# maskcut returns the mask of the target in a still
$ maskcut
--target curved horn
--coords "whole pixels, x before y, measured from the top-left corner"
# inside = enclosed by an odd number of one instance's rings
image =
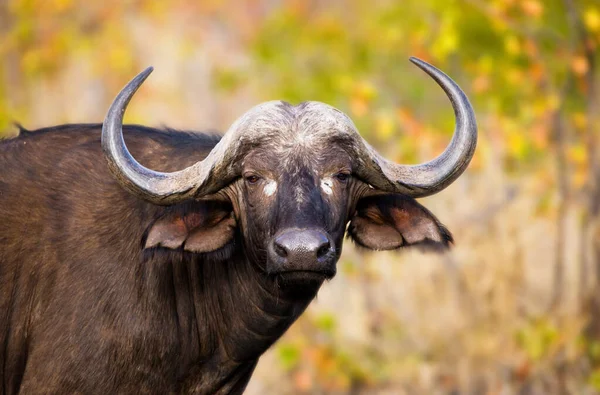
[[[148,201],[158,204],[168,204],[188,198],[193,190],[189,169],[172,173],[164,173],[151,170],[143,166],[134,159],[128,150],[123,139],[122,124],[123,116],[129,102],[135,93],[154,69],[149,66],[126,85],[114,100],[107,114],[103,124],[101,142],[110,170],[120,184],[133,194]]]
[[[170,173],[157,172],[145,167],[135,160],[128,150],[123,139],[122,122],[124,113],[131,98],[153,70],[150,66],[138,75],[126,85],[114,100],[103,123],[102,136],[102,146],[111,172],[118,182],[131,193],[151,203],[162,205],[173,204],[187,199],[200,197],[215,193],[238,176],[239,158],[251,144],[258,131],[248,129],[247,125],[255,120],[269,125],[275,112],[284,112],[276,101],[263,103],[248,112],[237,120],[204,159],[185,169]]]
[[[104,121],[102,131],[102,145],[109,168],[119,184],[133,194],[154,204],[165,205],[173,204],[188,199],[207,195],[217,191],[232,180],[236,175],[232,165],[243,143],[242,135],[244,131],[243,124],[245,118],[240,119],[230,128],[230,132],[219,141],[206,158],[185,169],[170,173],[157,172],[145,167],[135,160],[126,147],[123,137],[122,124],[123,116],[129,102],[135,93],[152,71],[153,67],[148,67],[127,84],[117,96],[113,102]]]
[[[378,188],[392,192],[398,192],[413,197],[422,197],[434,194],[447,187],[462,174],[467,167],[475,151],[477,140],[477,126],[473,109],[466,95],[452,79],[435,67],[419,59],[411,57],[410,61],[419,67],[435,80],[444,91],[450,100],[455,114],[455,131],[449,146],[436,158],[426,163],[417,165],[402,165],[391,162],[381,156],[367,144],[367,154],[382,173],[373,175],[373,171],[366,171],[365,177],[367,180],[372,178],[376,181]],[[381,183],[381,175],[385,177],[387,182]]]

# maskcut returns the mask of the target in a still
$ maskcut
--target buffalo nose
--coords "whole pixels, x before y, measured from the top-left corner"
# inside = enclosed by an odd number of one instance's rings
[[[329,259],[333,252],[332,244],[327,236],[323,233],[317,230],[297,230],[295,229],[286,231],[275,237],[273,241],[273,251],[281,263],[291,263],[303,266],[321,262]]]

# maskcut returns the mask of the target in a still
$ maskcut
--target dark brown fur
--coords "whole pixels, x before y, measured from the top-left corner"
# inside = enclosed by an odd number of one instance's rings
[[[168,209],[140,201],[121,189],[107,171],[100,147],[99,125],[74,125],[24,134],[0,144],[0,219],[0,314],[0,373],[2,394],[29,393],[162,393],[177,392],[232,393],[241,392],[249,379],[259,355],[272,344],[304,309],[309,301],[290,302],[257,285],[262,279],[248,266],[238,264],[240,257],[223,262],[219,254],[233,254],[225,251],[199,256],[179,251],[142,251],[141,242],[149,225]],[[143,164],[168,172],[187,166],[205,155],[219,139],[202,135],[157,131],[140,127],[125,127],[126,141],[132,152]]]

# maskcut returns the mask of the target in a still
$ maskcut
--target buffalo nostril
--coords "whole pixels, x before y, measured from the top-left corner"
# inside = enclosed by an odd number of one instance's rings
[[[329,241],[327,241],[321,245],[318,249],[316,253],[317,254],[317,258],[321,258],[324,256],[329,252],[331,245]]]
[[[274,250],[277,255],[283,258],[287,257],[288,253],[287,249],[277,242],[275,242],[274,245]]]

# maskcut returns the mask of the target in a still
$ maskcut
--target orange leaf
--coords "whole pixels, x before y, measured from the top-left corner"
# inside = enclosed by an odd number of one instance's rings
[[[313,380],[309,372],[301,370],[295,373],[293,377],[293,380],[295,388],[303,392],[311,390],[313,386]]]
[[[522,2],[521,7],[526,14],[533,17],[538,18],[541,16],[544,10],[543,6],[541,2],[537,0],[527,0]]]
[[[481,76],[476,77],[473,83],[473,91],[476,93],[482,93],[488,91],[490,86],[490,80],[487,76],[483,75],[479,75]]]
[[[589,65],[587,60],[585,57],[581,55],[576,55],[571,61],[571,67],[574,72],[578,75],[582,76],[582,75],[586,74],[589,69]]]

